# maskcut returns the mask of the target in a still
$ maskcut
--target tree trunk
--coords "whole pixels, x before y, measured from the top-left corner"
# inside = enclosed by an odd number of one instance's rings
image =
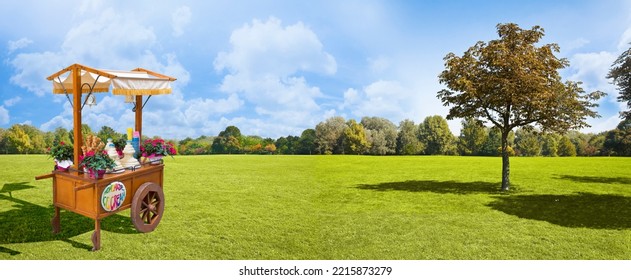
[[[508,191],[510,187],[510,168],[508,148],[508,142],[507,140],[508,136],[508,132],[502,132],[502,142],[501,146],[502,160],[502,180],[501,191]]]

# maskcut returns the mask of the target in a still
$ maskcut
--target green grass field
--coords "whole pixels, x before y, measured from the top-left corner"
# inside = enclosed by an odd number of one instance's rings
[[[51,180],[34,181],[34,176],[46,173],[52,169],[53,162],[45,156],[0,156],[0,259],[269,259],[273,260],[388,259],[400,260],[451,259],[631,259],[631,158],[511,158],[513,190],[507,194],[499,193],[501,158],[465,157],[278,156],[233,155],[229,156],[180,156],[166,159],[164,192],[166,205],[164,217],[155,232],[144,234],[135,231],[129,217],[129,209],[102,221],[102,250],[90,252],[93,220],[62,210],[60,235],[52,235],[49,221],[53,213]]]

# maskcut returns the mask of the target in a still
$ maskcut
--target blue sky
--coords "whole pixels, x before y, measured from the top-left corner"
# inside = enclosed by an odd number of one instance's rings
[[[45,77],[75,62],[100,69],[130,69],[141,67],[176,77],[173,94],[151,98],[145,107],[144,134],[180,139],[205,135],[216,135],[228,125],[236,125],[245,134],[276,138],[281,136],[296,135],[331,116],[360,120],[363,116],[386,117],[396,124],[407,118],[419,122],[429,115],[446,115],[448,111],[435,96],[441,88],[437,76],[443,69],[443,57],[450,52],[460,55],[479,40],[487,41],[497,38],[495,26],[499,23],[515,22],[525,29],[540,24],[546,31],[543,43],[558,43],[562,50],[557,56],[569,58],[570,66],[561,72],[565,80],[582,81],[586,91],[601,90],[610,94],[600,101],[599,112],[603,118],[588,121],[593,126],[584,132],[598,132],[614,128],[620,120],[618,114],[624,105],[616,101],[617,91],[605,77],[612,62],[631,43],[631,2],[615,0],[589,1],[215,1],[45,1],[24,0],[3,2],[0,29],[0,127],[6,128],[16,123],[28,123],[46,131],[62,126],[68,128],[72,126],[71,108],[63,95],[52,95],[52,84]],[[97,106],[83,109],[84,121],[96,130],[105,124],[121,132],[133,125],[133,113],[121,97],[106,93],[97,95]],[[456,135],[460,128],[459,120],[452,120],[450,126]]]

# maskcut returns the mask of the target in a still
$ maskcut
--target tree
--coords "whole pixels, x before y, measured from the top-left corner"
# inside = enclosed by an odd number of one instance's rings
[[[426,117],[423,122],[419,126],[419,140],[425,144],[425,154],[434,155],[452,155],[456,154],[456,141],[454,136],[449,128],[447,121],[441,116],[435,115]]]
[[[30,140],[30,145],[26,153],[45,153],[47,149],[45,138],[45,134],[40,130],[32,125],[23,124],[19,125],[22,129],[28,136]]]
[[[438,92],[437,96],[445,106],[451,106],[447,119],[471,117],[483,118],[501,131],[502,181],[501,190],[508,191],[510,184],[510,167],[508,149],[508,135],[513,129],[529,125],[538,125],[544,130],[564,132],[572,128],[588,127],[585,117],[599,117],[591,108],[598,106],[593,101],[598,99],[604,94],[598,91],[586,95],[579,83],[570,81],[562,82],[559,70],[569,66],[568,59],[558,59],[553,53],[560,51],[557,44],[536,45],[544,35],[544,29],[536,25],[529,30],[523,30],[515,23],[497,24],[498,39],[487,42],[480,41],[466,51],[461,58],[450,52],[445,57],[445,69],[439,76],[440,82],[448,88]]]
[[[337,117],[332,117],[323,122],[321,122],[315,127],[316,137],[315,141],[319,149],[322,154],[331,154],[335,153],[338,154],[343,152],[342,137],[346,128],[346,124],[343,117],[335,116]]]
[[[369,153],[375,155],[396,154],[397,126],[385,118],[375,117],[362,117],[361,123],[365,130],[369,146],[370,146]]]
[[[589,139],[594,135],[582,133],[578,131],[570,131],[566,134],[575,147],[576,149],[576,155],[581,156],[586,156],[588,152],[588,150],[589,150],[593,149],[589,146]]]
[[[541,155],[542,149],[542,143],[539,138],[538,132],[530,129],[525,129],[521,128],[516,131],[516,147],[522,156],[537,156]]]
[[[358,123],[353,119],[352,119],[347,122],[347,126],[344,132],[344,148],[346,153],[359,155],[365,153],[369,148],[369,144],[366,138],[366,134],[362,125]]]
[[[88,124],[82,124],[81,126],[81,130],[83,137],[85,140],[87,135],[91,135],[93,134],[92,130]],[[74,131],[72,130],[69,131],[70,140],[74,143]],[[84,144],[82,143],[81,143],[82,145]]]
[[[0,128],[0,152],[3,153],[8,154],[8,145],[9,147],[7,135],[7,130]]]
[[[300,137],[295,136],[291,136],[290,134],[290,136],[278,138],[274,143],[277,148],[278,153],[281,154],[293,154],[297,153],[298,146]]]
[[[618,102],[626,102],[628,110],[620,112],[621,116],[625,119],[631,119],[631,47],[629,49],[623,52],[612,64],[607,76],[608,79],[613,79],[613,83],[617,86],[617,89],[621,92],[617,98]]]
[[[248,153],[261,153],[262,150],[264,146],[263,142],[263,138],[259,136],[245,136],[240,138],[243,140],[239,142],[242,148],[242,152],[247,154]]]
[[[315,129],[305,129],[301,134],[301,135],[298,141],[298,145],[297,152],[300,154],[308,154],[310,155],[316,151],[316,133]]]
[[[604,143],[606,139],[604,133],[599,133],[601,134],[595,135],[588,141],[590,149],[587,152],[587,156],[605,155],[604,154]]]
[[[422,153],[425,148],[423,144],[419,141],[418,134],[418,129],[419,127],[415,125],[413,121],[407,119],[400,122],[398,135],[397,138],[397,153],[403,155],[414,155]]]
[[[224,144],[225,150],[226,150],[228,154],[239,153],[242,147],[240,142],[238,138],[234,136],[231,135],[226,138],[224,137],[226,140]]]
[[[603,145],[608,154],[612,154],[620,156],[631,156],[631,118],[627,118],[620,123],[616,128],[606,133]]]
[[[226,153],[230,154],[235,153],[239,153],[241,150],[242,136],[240,130],[235,126],[229,126],[223,131],[221,131],[217,137],[213,139],[213,142],[210,150],[214,153],[222,154]]]
[[[100,138],[103,142],[107,142],[107,139],[110,138],[114,140],[115,141],[121,138],[125,138],[126,136],[122,134],[117,132],[112,128],[108,126],[102,126],[98,133],[96,134],[98,138]]]
[[[479,155],[487,138],[487,133],[484,126],[481,121],[477,120],[473,118],[467,118],[461,122],[462,127],[460,133],[458,141],[458,149],[461,155]]]
[[[266,145],[265,148],[264,148],[267,153],[272,154],[277,150],[277,148],[274,143],[270,143]]]
[[[565,135],[560,139],[558,147],[558,152],[559,156],[567,156],[574,157],[577,155],[576,148],[567,135]]]
[[[32,148],[31,140],[29,136],[23,129],[21,125],[16,124],[12,126],[8,129],[7,136],[8,141],[10,145],[14,147],[17,153],[28,153]]]
[[[480,155],[487,156],[497,156],[500,154],[497,149],[501,149],[501,133],[499,129],[495,127],[485,128],[487,136],[484,142],[480,151]]]
[[[543,139],[542,153],[544,156],[557,157],[558,155],[558,143],[560,139],[559,135],[555,133],[548,133],[544,134]]]

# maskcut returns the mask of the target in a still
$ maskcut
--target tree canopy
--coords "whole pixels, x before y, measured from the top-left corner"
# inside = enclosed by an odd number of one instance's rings
[[[543,130],[563,132],[571,129],[587,127],[586,117],[599,117],[593,109],[598,104],[591,102],[600,98],[604,94],[599,91],[587,94],[580,86],[580,82],[567,81],[563,82],[558,71],[570,65],[568,59],[558,58],[554,54],[559,52],[559,46],[555,44],[537,45],[544,35],[544,29],[536,25],[528,30],[521,29],[516,23],[497,24],[498,39],[487,42],[479,41],[461,56],[450,53],[445,56],[445,69],[439,76],[439,81],[448,88],[438,92],[437,96],[445,106],[450,106],[447,119],[472,117],[486,120],[501,131],[501,146],[503,162],[502,171],[502,190],[508,190],[510,183],[510,169],[507,138],[510,131],[516,128],[531,125],[539,126]]]
[[[629,49],[621,53],[621,54],[613,63],[609,72],[608,71],[607,79],[613,79],[613,82],[617,87],[620,92],[619,96],[617,98],[619,102],[626,102],[628,110],[621,112],[621,116],[626,119],[631,119],[631,46]]]

